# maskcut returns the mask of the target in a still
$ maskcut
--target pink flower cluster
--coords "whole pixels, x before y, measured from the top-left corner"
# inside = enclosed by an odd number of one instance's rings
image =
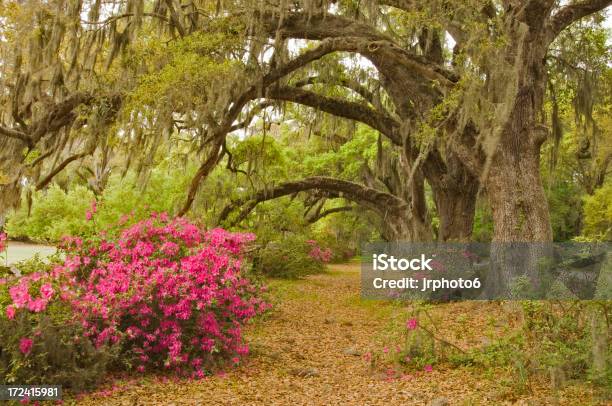
[[[5,233],[0,233],[0,252],[4,251],[6,247],[6,243],[7,237]]]
[[[49,276],[41,273],[33,273],[19,279],[16,284],[9,288],[9,294],[13,303],[6,308],[6,314],[8,319],[14,319],[17,309],[24,308],[32,312],[37,313],[44,311],[51,300],[55,292],[49,280]],[[41,286],[37,289],[33,289],[37,284]],[[33,295],[31,290],[35,290]]]
[[[207,368],[222,359],[231,360],[235,364],[249,351],[242,338],[242,328],[250,318],[265,311],[270,306],[259,298],[260,289],[244,275],[242,252],[245,245],[254,239],[253,234],[231,233],[222,229],[205,230],[181,218],[171,220],[162,213],[135,224],[124,230],[114,239],[98,236],[96,240],[84,241],[78,238],[66,238],[62,245],[67,255],[64,264],[55,268],[49,275],[34,274],[20,279],[9,291],[13,302],[7,309],[7,317],[14,318],[16,309],[26,309],[32,312],[44,311],[49,301],[56,297],[70,304],[76,319],[83,326],[85,335],[97,346],[120,345],[125,357],[130,357],[137,370],[142,371],[148,368],[165,368],[196,377],[203,377]],[[38,295],[32,296],[33,283],[40,284]],[[53,280],[57,288],[46,282],[47,278]]]
[[[308,240],[307,242],[311,247],[309,254],[310,257],[318,261],[325,263],[329,263],[333,257],[333,251],[329,248],[322,249],[315,240]]]
[[[93,200],[90,205],[90,209],[87,211],[86,212],[86,219],[87,221],[91,221],[93,218],[93,217],[97,212],[97,201],[95,200]]]
[[[32,348],[33,344],[33,340],[29,338],[25,337],[24,337],[20,339],[20,342],[19,347],[21,352],[25,355],[29,354]]]

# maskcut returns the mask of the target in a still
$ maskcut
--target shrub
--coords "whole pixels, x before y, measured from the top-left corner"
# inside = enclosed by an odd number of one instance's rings
[[[69,303],[59,298],[66,280],[52,273],[53,264],[44,262],[37,258],[16,264],[16,268],[26,275],[20,278],[10,277],[0,280],[0,371],[0,380],[7,383],[36,384],[43,382],[58,384],[76,390],[82,390],[94,386],[103,375],[109,365],[117,356],[108,347],[96,348],[88,339],[83,339],[83,329],[75,320],[73,310]]]
[[[298,278],[323,271],[325,262],[329,262],[331,256],[331,252],[323,249],[313,240],[307,240],[303,237],[299,235],[289,235],[281,241],[274,241],[269,243],[264,247],[258,250],[254,263],[255,269],[259,272],[268,276],[283,278]]]
[[[329,233],[318,233],[316,236],[317,245],[327,247],[323,250],[328,252],[328,260],[325,262],[340,263],[345,262],[355,257],[357,253],[357,248],[353,246],[353,242],[337,238]]]
[[[602,241],[612,241],[612,182],[608,182],[603,187],[599,189],[591,196],[584,197],[584,223],[583,236],[592,239]]]
[[[243,273],[243,247],[255,237],[250,234],[230,233],[221,229],[206,231],[183,219],[170,220],[164,215],[155,215],[116,233],[103,234],[87,240],[74,237],[64,239],[62,249],[66,256],[64,263],[46,272],[35,273],[4,283],[11,300],[3,310],[3,329],[0,345],[9,349],[4,356],[6,373],[12,376],[58,377],[63,367],[49,357],[53,346],[62,343],[64,351],[74,351],[73,360],[83,356],[92,362],[74,364],[99,376],[112,360],[121,359],[121,367],[140,371],[165,369],[180,374],[201,377],[211,369],[229,363],[237,363],[249,350],[242,337],[242,328],[249,319],[265,310],[269,306],[259,298],[260,289]],[[64,325],[64,330],[54,327]]]
[[[25,238],[38,241],[58,242],[65,235],[89,237],[116,224],[120,217],[126,213],[131,213],[130,222],[134,222],[148,218],[151,212],[174,211],[181,202],[185,188],[190,177],[185,171],[156,169],[152,173],[145,190],[140,189],[133,173],[123,178],[117,175],[110,178],[107,186],[101,194],[97,196],[84,185],[71,185],[66,192],[54,183],[46,190],[32,192],[31,211],[24,198],[21,207],[9,216],[5,229],[12,238]],[[97,212],[94,221],[89,221],[85,212],[91,212],[92,201],[97,201]],[[158,197],[164,195],[164,200]]]
[[[30,212],[27,204],[22,204],[22,208],[10,216],[6,225],[6,230],[12,238],[26,238],[41,241],[58,241],[63,235],[91,235],[94,230],[94,223],[87,221],[84,215],[94,197],[93,193],[83,186],[77,186],[66,193],[58,186],[54,184],[47,191],[41,191],[33,193],[33,203]]]
[[[422,324],[418,316],[421,312],[417,311],[399,324],[394,323],[389,330],[385,332],[385,343],[383,348],[366,354],[365,359],[372,368],[384,368],[387,372],[388,378],[397,377],[407,372],[423,371],[431,372],[436,364],[444,359],[453,350],[449,348],[449,343],[434,336],[432,332]]]

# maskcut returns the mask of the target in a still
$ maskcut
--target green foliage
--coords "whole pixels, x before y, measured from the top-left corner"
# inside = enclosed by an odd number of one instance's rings
[[[591,196],[584,196],[584,225],[583,236],[587,238],[602,241],[612,241],[612,182],[607,182],[603,187],[599,189]]]
[[[19,211],[12,215],[6,225],[6,231],[12,238],[25,237],[35,240],[44,241],[58,241],[63,235],[88,235],[94,230],[94,224],[86,220],[85,214],[94,199],[94,194],[83,186],[77,186],[66,192],[54,184],[48,190],[34,193],[32,209],[28,216],[27,203],[23,203]]]
[[[159,41],[144,41],[134,46],[134,53],[127,63],[137,69],[141,65],[143,60],[148,62],[146,73],[141,74],[138,86],[130,93],[130,100],[124,112],[139,111],[144,106],[152,106],[163,112],[170,106],[176,111],[197,107],[201,108],[207,106],[212,111],[216,108],[223,108],[238,83],[244,83],[244,72],[239,61],[226,58],[228,52],[239,52],[240,44],[236,42],[236,30],[240,27],[234,27],[234,33],[208,31],[204,32],[200,31],[166,44]]]
[[[551,188],[546,189],[548,201],[554,241],[567,241],[579,234],[582,211],[582,203],[580,199],[580,188],[573,181],[564,179],[556,182]]]
[[[478,242],[489,242],[492,240],[493,232],[493,222],[492,213],[489,204],[482,200],[478,202],[475,214],[474,221],[472,239]]]
[[[599,334],[603,334],[603,341],[608,340],[605,325],[602,333],[592,329],[592,319],[605,319],[610,317],[610,307],[604,303],[586,302],[522,301],[519,306],[523,321],[519,329],[510,331],[499,337],[492,337],[487,345],[471,349],[465,353],[453,354],[448,360],[455,365],[472,365],[493,371],[502,368],[509,372],[514,378],[513,386],[515,390],[522,391],[526,390],[527,382],[532,376],[539,375],[547,376],[553,389],[559,389],[571,381],[591,381],[605,386],[612,372],[609,367],[612,351],[606,346],[603,352],[594,350],[594,344]],[[597,365],[607,365],[604,371],[599,371]]]
[[[5,383],[26,384],[38,384],[42,382],[60,385],[64,388],[79,391],[93,387],[100,381],[113,359],[113,354],[103,349],[96,349],[89,340],[82,339],[83,333],[80,327],[71,322],[71,316],[67,307],[52,305],[48,310],[48,314],[41,316],[20,315],[14,320],[7,320],[4,316],[0,316],[0,341],[3,350],[0,354],[0,375]],[[26,357],[19,351],[20,338],[36,335],[36,344]]]
[[[593,317],[597,318],[601,310],[600,305],[596,302],[575,302],[569,308],[567,303],[542,302],[522,302],[525,320],[523,333],[526,337],[525,346],[522,350],[531,361],[530,366],[535,370],[544,371],[550,374],[553,385],[560,386],[567,380],[581,379],[583,380],[594,377],[594,366],[599,362],[596,358],[602,357],[608,358],[604,362],[609,368],[611,356],[609,347],[606,353],[601,354],[593,350],[594,341],[599,333],[591,328]],[[610,307],[604,304],[603,311],[609,313],[604,317],[609,318]]]
[[[253,261],[254,269],[260,273],[271,277],[284,278],[298,278],[324,271],[324,263],[309,255],[312,248],[305,237],[298,234],[290,234],[277,241],[272,241],[258,251]]]
[[[94,232],[106,229],[115,224],[126,214],[131,214],[129,221],[137,221],[148,216],[152,212],[174,212],[184,198],[184,193],[189,181],[188,173],[171,170],[164,170],[160,168],[153,171],[144,191],[139,188],[132,174],[124,179],[118,176],[111,177],[108,185],[101,196],[96,197],[90,190],[81,185],[75,185],[64,191],[56,183],[46,190],[33,193],[31,213],[28,214],[26,202],[10,216],[5,229],[11,238],[26,238],[38,241],[55,242],[67,235],[78,236],[91,236]],[[93,222],[86,219],[86,212],[91,209],[92,203],[97,200],[97,213]]]
[[[309,175],[337,176],[346,179],[354,179],[359,177],[364,164],[368,163],[372,164],[376,161],[377,147],[377,133],[367,126],[359,125],[351,138],[341,145],[336,151],[330,150],[305,156],[303,163],[305,172]],[[386,138],[383,142],[383,146],[388,148],[390,144]]]

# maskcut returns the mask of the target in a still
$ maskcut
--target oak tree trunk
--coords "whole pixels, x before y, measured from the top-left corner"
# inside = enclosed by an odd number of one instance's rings
[[[501,130],[495,139],[496,147],[485,170],[485,187],[493,213],[494,229],[493,242],[526,242],[533,241],[544,242],[553,241],[547,202],[540,175],[540,148],[546,137],[546,128],[539,123],[545,91],[546,77],[545,61],[548,41],[543,21],[548,17],[550,5],[546,2],[529,2],[530,7],[521,8],[507,18],[509,45],[506,49],[506,66],[491,75],[494,86],[502,82],[502,103],[508,103],[510,110],[501,109],[499,120]],[[509,79],[508,72],[503,71],[509,64],[514,71]]]
[[[534,1],[510,14],[507,20],[509,46],[506,50],[506,67],[511,64],[513,70],[508,78],[508,72],[496,71],[491,76],[493,84],[502,84],[501,100],[494,100],[500,93],[494,95],[493,101],[505,103],[509,109],[500,109],[498,120],[500,132],[493,139],[495,148],[485,167],[484,184],[492,211],[494,227],[493,244],[491,248],[491,265],[485,288],[490,297],[511,297],[513,289],[525,276],[529,282],[529,289],[541,289],[539,265],[544,257],[551,253],[552,231],[547,201],[540,176],[540,148],[546,137],[546,128],[540,124],[546,79],[545,60],[547,49],[547,40],[543,22],[550,12],[550,3]]]
[[[469,241],[472,234],[478,188],[478,184],[474,183],[465,190],[449,189],[436,193],[436,205],[440,223],[438,231],[438,241]]]

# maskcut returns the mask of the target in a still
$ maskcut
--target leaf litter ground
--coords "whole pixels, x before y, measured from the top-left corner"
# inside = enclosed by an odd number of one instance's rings
[[[513,377],[504,369],[484,371],[475,367],[453,367],[449,365],[436,365],[432,372],[416,371],[391,380],[384,371],[372,367],[364,358],[364,354],[381,350],[391,321],[406,316],[406,308],[397,303],[360,300],[359,264],[331,265],[329,272],[295,281],[270,281],[270,288],[275,308],[268,316],[250,326],[246,336],[251,348],[251,355],[244,363],[226,373],[200,380],[167,379],[150,376],[128,380],[115,380],[97,392],[78,398],[75,403],[86,405],[437,405],[599,405],[591,388],[583,385],[566,386],[563,390],[553,392],[545,378],[531,378],[527,390],[513,391]],[[433,318],[444,321],[437,334],[465,349],[486,344],[492,334],[503,334],[513,323],[499,304],[487,302],[465,302],[436,305],[430,311]]]

